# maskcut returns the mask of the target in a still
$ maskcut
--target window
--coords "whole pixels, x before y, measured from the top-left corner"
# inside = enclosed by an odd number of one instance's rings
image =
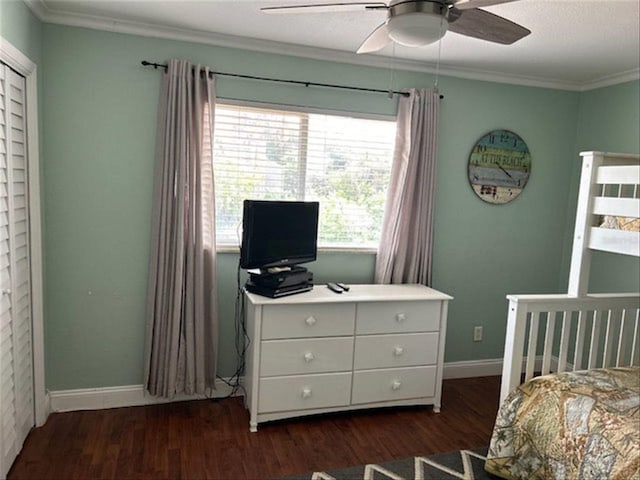
[[[331,115],[218,104],[216,110],[214,141],[214,165],[216,189],[216,237],[218,245],[238,245],[242,220],[242,203],[244,199],[320,201],[319,242],[320,247],[376,248],[379,240],[395,139],[396,121],[376,120]]]

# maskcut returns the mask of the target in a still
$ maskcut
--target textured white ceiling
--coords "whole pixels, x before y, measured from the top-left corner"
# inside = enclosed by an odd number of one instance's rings
[[[533,33],[511,46],[498,45],[448,32],[441,43],[441,71],[470,77],[503,78],[507,81],[555,85],[578,89],[637,77],[640,65],[640,2],[636,0],[519,0],[485,9],[529,28]],[[377,64],[392,58],[419,69],[429,69],[435,65],[438,54],[438,44],[420,48],[391,46],[375,54],[359,58],[353,53],[368,34],[385,19],[386,13],[378,11],[268,15],[260,11],[261,6],[315,3],[323,2],[292,0],[233,1],[211,0],[127,0],[113,1],[91,0],[26,0],[47,21],[118,30],[118,22],[126,23],[126,28],[120,25],[122,31],[134,31],[137,24],[149,35],[156,28],[166,36],[176,33],[196,35],[209,43],[224,42],[226,36],[242,37],[241,47],[350,61]]]

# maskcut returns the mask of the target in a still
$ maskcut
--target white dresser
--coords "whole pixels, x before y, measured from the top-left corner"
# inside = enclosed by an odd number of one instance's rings
[[[448,302],[452,297],[422,285],[352,285],[349,292],[337,294],[322,285],[316,285],[311,292],[273,299],[246,292],[246,317],[249,340],[246,362],[245,383],[246,393],[245,404],[250,412],[250,431],[255,432],[260,422],[304,415],[376,407],[425,404],[432,404],[435,412],[440,410],[447,309]]]

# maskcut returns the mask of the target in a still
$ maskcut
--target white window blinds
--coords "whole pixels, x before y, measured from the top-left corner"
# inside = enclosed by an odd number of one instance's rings
[[[214,162],[216,193],[216,233],[218,245],[239,245],[243,199],[320,201],[319,240],[320,247],[376,248],[379,241],[395,137],[396,121],[374,120],[341,116],[218,104],[216,108],[214,140]]]

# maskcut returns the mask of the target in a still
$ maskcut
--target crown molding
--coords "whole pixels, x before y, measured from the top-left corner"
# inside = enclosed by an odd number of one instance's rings
[[[578,91],[582,88],[582,84],[577,82],[570,82],[562,80],[503,73],[494,71],[457,67],[453,67],[441,64],[439,70],[440,75],[448,76],[467,79],[523,86],[546,88],[559,90]],[[432,71],[435,72],[435,66]]]
[[[42,0],[23,0],[26,5],[39,20],[46,22],[46,17],[50,14],[50,10],[47,7]]]
[[[638,80],[640,79],[640,68],[636,68],[628,71],[603,77],[582,85],[581,91],[587,91],[596,89],[606,87]]]
[[[436,64],[421,61],[400,59],[377,55],[360,55],[350,52],[290,44],[286,43],[158,25],[154,24],[59,11],[53,11],[47,7],[43,0],[23,0],[40,20],[47,23],[92,29],[148,37],[182,41],[258,52],[336,62],[362,66],[435,74],[437,70]],[[439,75],[474,80],[573,91],[584,91],[625,82],[640,78],[639,69],[612,75],[588,83],[580,82],[570,82],[554,79],[526,76],[493,71],[451,66],[441,64],[438,70]]]

